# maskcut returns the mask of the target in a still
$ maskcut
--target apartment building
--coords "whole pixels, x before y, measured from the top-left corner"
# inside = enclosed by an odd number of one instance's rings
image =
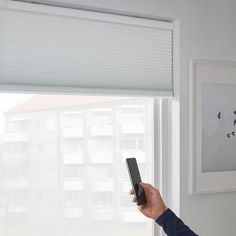
[[[24,224],[18,227],[25,227],[25,230],[34,232],[33,222],[48,222],[48,228],[41,229],[50,233],[50,223],[56,219],[63,224],[80,225],[80,227],[87,227],[91,224],[100,224],[101,230],[106,226],[112,230],[112,224],[124,224],[129,225],[127,229],[137,230],[137,234],[143,234],[143,225],[147,224],[145,219],[137,210],[130,198],[128,192],[131,186],[129,180],[124,160],[128,157],[137,157],[143,178],[147,180],[152,178],[151,166],[152,162],[151,144],[152,128],[150,107],[153,105],[150,99],[142,98],[130,98],[94,97],[59,95],[35,95],[26,101],[8,110],[5,114],[5,129],[4,138],[1,144],[1,152],[0,167],[1,171],[0,186],[1,199],[0,216],[10,224],[18,218],[24,218]],[[53,229],[58,235],[63,234],[58,223],[58,229]],[[17,230],[17,227],[8,227],[10,231]],[[50,206],[50,215],[44,215]],[[76,231],[72,230],[69,235],[75,235]],[[29,227],[30,221],[33,227]]]

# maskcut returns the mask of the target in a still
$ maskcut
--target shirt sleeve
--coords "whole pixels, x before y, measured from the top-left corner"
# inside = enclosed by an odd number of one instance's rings
[[[170,209],[167,209],[157,220],[156,218],[156,223],[158,223],[163,229],[165,233],[169,236],[197,236],[189,227],[184,224],[182,220],[175,215]]]

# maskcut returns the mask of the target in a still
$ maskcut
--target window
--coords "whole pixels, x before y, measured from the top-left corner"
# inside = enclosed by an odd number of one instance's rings
[[[97,181],[105,180],[109,180],[113,178],[113,166],[111,165],[90,165],[88,171],[89,179],[94,180],[99,180]]]
[[[50,119],[50,118],[46,120],[46,125],[47,129],[51,131],[52,129],[53,131],[55,127],[55,123],[54,119]]]
[[[19,94],[0,94],[0,235],[7,236],[55,235],[62,236],[86,235],[151,235],[150,221],[143,217],[129,200],[128,192],[130,185],[124,160],[128,157],[135,156],[139,162],[143,180],[152,182],[153,158],[154,149],[153,144],[153,115],[158,116],[154,111],[152,98],[138,97],[119,97]],[[78,10],[41,6],[37,4],[24,4],[20,1],[10,1],[2,7],[0,37],[1,52],[0,57],[0,82],[2,90],[37,91],[55,91],[59,93],[84,92],[91,94],[118,94],[154,96],[173,96],[173,54],[173,22],[164,21]],[[24,37],[30,33],[30,37]]]
[[[112,121],[112,110],[103,110],[102,109],[98,110],[90,111],[88,115],[88,121],[90,128],[90,132],[91,136],[111,136],[113,132]]]
[[[94,139],[89,139],[88,144],[88,151],[90,158],[90,162],[96,164],[101,163],[99,164],[106,163],[111,163],[113,159],[113,155],[114,147],[112,138],[96,138]]]
[[[63,173],[65,174],[62,176],[66,179],[81,179],[83,177],[84,173],[84,169],[82,165],[81,166],[79,165],[64,165],[63,168]]]
[[[145,107],[141,106],[131,106],[129,107],[121,107],[119,110],[119,116],[120,128],[120,132],[126,134],[143,134],[145,131]]]
[[[145,181],[152,182],[153,157],[152,153],[152,126],[153,98],[118,97],[89,97],[70,95],[64,95],[12,94],[12,99],[15,95],[15,103],[1,110],[0,145],[0,235],[7,236],[23,235],[29,236],[38,234],[42,236],[58,235],[62,236],[89,235],[122,235],[127,236],[135,233],[138,236],[148,235],[150,231],[150,221],[141,215],[128,193],[131,187],[125,163],[125,158],[135,156],[139,163],[142,176]],[[0,101],[7,103],[8,94],[0,94]]]
[[[85,193],[82,191],[72,192],[74,191],[66,191],[64,194],[64,214],[63,212],[64,218],[78,219],[77,220],[81,219],[85,217],[85,213],[84,204],[86,201]]]
[[[63,137],[68,138],[79,137],[83,137],[83,114],[78,111],[74,111],[72,112],[67,112],[61,115],[61,123],[63,135]]]

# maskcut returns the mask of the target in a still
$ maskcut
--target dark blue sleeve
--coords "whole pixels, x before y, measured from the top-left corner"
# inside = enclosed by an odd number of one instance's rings
[[[184,224],[182,220],[177,217],[170,209],[167,209],[156,221],[163,229],[165,233],[169,236],[197,236],[189,227]]]

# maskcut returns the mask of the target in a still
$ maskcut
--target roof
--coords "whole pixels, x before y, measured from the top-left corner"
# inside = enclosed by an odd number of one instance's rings
[[[21,103],[20,103],[6,111],[5,113],[16,113],[33,111],[46,110],[62,108],[75,106],[82,105],[100,103],[106,102],[110,102],[124,99],[124,97],[115,97],[109,96],[111,97],[103,96],[91,96],[69,95],[51,95],[39,94],[41,95],[36,95]]]

